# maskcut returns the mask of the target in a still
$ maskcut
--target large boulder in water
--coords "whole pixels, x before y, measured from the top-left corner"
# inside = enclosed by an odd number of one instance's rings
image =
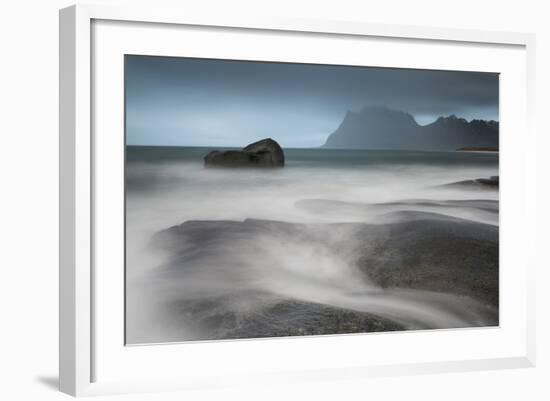
[[[277,142],[270,138],[266,138],[257,142],[250,144],[241,150],[212,151],[204,157],[204,162],[206,167],[284,167],[284,152]]]

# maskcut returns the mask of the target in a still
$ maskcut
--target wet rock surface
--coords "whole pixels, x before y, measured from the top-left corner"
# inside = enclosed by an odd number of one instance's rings
[[[426,290],[469,296],[498,309],[499,295],[498,281],[499,271],[498,227],[450,217],[443,218],[412,212],[400,212],[406,221],[396,224],[389,224],[387,238],[357,260],[358,265],[365,274],[383,288],[406,288]]]
[[[443,185],[446,187],[456,187],[472,189],[479,189],[498,190],[499,186],[499,176],[492,176],[488,178],[480,178],[469,180],[465,180],[447,184]]]
[[[154,237],[152,246],[167,252],[169,258],[156,274],[156,279],[187,283],[178,287],[178,295],[171,299],[168,307],[173,313],[172,317],[192,328],[185,339],[243,338],[384,331],[423,328],[444,328],[498,325],[498,226],[432,213],[403,211],[390,214],[392,223],[377,224],[357,223],[301,224],[265,220],[223,221],[188,221],[160,232]],[[323,261],[328,259],[331,264],[340,263],[347,276],[343,280],[339,273],[327,272]],[[288,255],[295,261],[310,260],[309,266],[287,269]],[[317,295],[315,288],[323,288],[323,296]],[[305,255],[296,254],[296,249],[307,250]]]
[[[288,336],[317,335],[341,333],[358,333],[403,330],[403,326],[389,320],[366,313],[296,300],[281,300],[272,302],[257,309],[252,313],[240,312],[233,308],[224,307],[232,301],[226,297],[221,299],[207,300],[182,300],[174,302],[170,306],[177,316],[181,316],[191,329],[191,333],[187,333],[187,338],[205,340],[273,337]]]

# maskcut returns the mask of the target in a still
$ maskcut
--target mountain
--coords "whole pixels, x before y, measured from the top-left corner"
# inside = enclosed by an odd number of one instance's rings
[[[473,120],[469,122],[454,115],[447,117],[440,117],[433,123],[423,126],[419,125],[411,114],[401,111],[379,106],[365,107],[359,112],[348,111],[344,119],[336,131],[329,135],[326,142],[322,147],[329,148],[425,150],[454,150],[466,147],[491,147],[498,148],[499,140],[499,123],[495,121]]]

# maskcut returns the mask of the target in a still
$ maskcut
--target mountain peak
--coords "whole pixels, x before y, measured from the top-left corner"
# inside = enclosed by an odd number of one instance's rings
[[[468,124],[468,122],[466,119],[459,117],[458,117],[454,114],[452,114],[446,117],[442,116],[437,119],[436,122],[444,123],[446,122],[455,124],[457,123]]]
[[[408,123],[412,123],[413,125],[417,125],[417,122],[411,114],[401,110],[394,109],[384,105],[371,105],[361,108],[359,111],[355,112],[351,110],[347,110],[344,121],[348,118],[358,118],[362,121],[371,123],[377,120],[388,120],[395,119],[394,123],[397,121]]]
[[[440,117],[434,122],[425,126],[420,126],[411,114],[406,112],[379,105],[365,106],[357,112],[348,110],[340,126],[327,139],[323,147],[332,148],[379,149],[453,150],[458,148],[472,146],[485,146],[498,147],[498,122],[479,120],[468,121],[453,114],[446,117]]]

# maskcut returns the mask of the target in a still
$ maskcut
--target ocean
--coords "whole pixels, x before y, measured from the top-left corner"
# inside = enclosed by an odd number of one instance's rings
[[[126,146],[126,342],[130,344],[372,332],[383,331],[493,326],[498,324],[498,189],[472,180],[499,176],[498,152],[438,152],[371,150],[285,149],[286,166],[280,169],[204,169],[202,157],[215,148]]]

